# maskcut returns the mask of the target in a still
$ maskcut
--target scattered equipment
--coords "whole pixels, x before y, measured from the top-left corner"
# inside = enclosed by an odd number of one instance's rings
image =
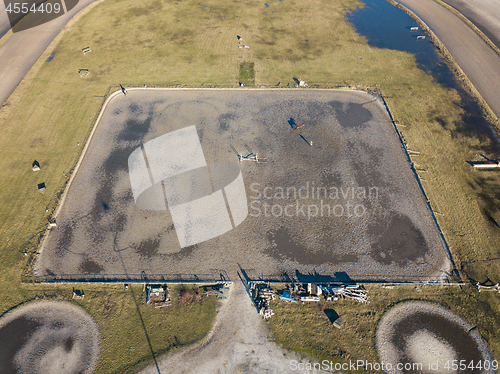
[[[79,69],[78,74],[79,72],[80,77],[87,77],[91,74],[90,73],[88,69]]]
[[[127,93],[127,92],[125,88],[120,84],[120,87],[122,92],[126,97]]]
[[[273,291],[268,284],[258,283],[251,283],[249,291],[253,302],[259,312],[265,319],[269,319],[274,313],[269,304],[270,300],[275,300],[275,295]]]
[[[481,156],[486,160],[482,161],[472,161],[468,162],[470,165],[477,169],[495,169],[500,168],[500,159],[491,159],[481,154],[480,156]]]
[[[267,158],[260,158],[258,157],[258,153],[253,153],[253,152],[245,143],[245,146],[249,153],[245,156],[241,155],[230,143],[230,146],[234,153],[237,155],[239,162],[245,161],[253,161],[259,163],[265,163],[267,162]]]
[[[313,142],[308,140],[301,134],[298,135],[311,146],[313,145]]]

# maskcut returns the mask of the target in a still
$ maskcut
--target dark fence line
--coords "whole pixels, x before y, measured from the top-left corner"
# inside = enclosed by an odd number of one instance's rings
[[[462,284],[459,279],[456,283],[445,273],[438,277],[420,276],[411,275],[405,276],[389,277],[385,278],[379,274],[354,276],[352,277],[342,271],[331,275],[314,273],[286,272],[278,274],[259,274],[249,270],[241,269],[241,280],[248,283],[307,283],[350,284],[385,284],[389,285],[396,284],[432,284],[441,285]]]
[[[445,252],[447,257],[451,264],[453,272],[456,277],[460,277],[460,273],[456,270],[456,266],[453,260],[450,249],[447,242],[443,232],[440,226],[436,216],[430,200],[426,192],[424,187],[421,182],[420,178],[412,160],[409,153],[401,134],[397,128],[396,123],[393,117],[388,105],[382,93],[379,91],[377,96],[381,99],[382,103],[386,109],[395,131],[399,139],[405,153],[406,158],[409,163],[420,190],[422,193],[437,229],[445,247]]]
[[[52,275],[40,276],[36,278],[47,283],[231,283],[225,271],[206,274],[125,274],[74,274]]]
[[[460,284],[452,281],[444,272],[441,277],[417,276],[413,275],[392,277],[385,278],[379,274],[356,276],[351,277],[347,273],[339,272],[333,274],[301,273],[297,271],[285,272],[277,274],[268,274],[258,273],[251,269],[240,269],[240,279],[245,283],[318,283],[341,284],[385,284],[389,285],[394,284]],[[30,280],[35,282],[39,281],[45,283],[132,283],[221,283],[232,283],[232,282],[225,271],[218,271],[213,273],[205,274],[95,274],[71,274],[39,276]]]

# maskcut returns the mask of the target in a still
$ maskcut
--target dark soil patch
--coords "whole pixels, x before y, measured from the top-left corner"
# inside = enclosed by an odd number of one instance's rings
[[[384,264],[388,264],[395,263],[399,265],[404,265],[409,261],[414,261],[423,256],[428,252],[427,244],[420,230],[414,226],[411,220],[406,216],[396,214],[391,217],[389,222],[381,221],[374,223],[369,226],[369,233],[377,238],[371,244],[372,251],[370,255],[377,261]]]
[[[323,250],[313,251],[307,248],[308,247],[299,243],[290,235],[289,229],[281,227],[277,230],[268,232],[267,237],[271,245],[271,247],[267,249],[268,254],[279,260],[288,259],[299,262],[300,264],[319,265],[329,263],[358,262],[358,256],[354,254],[336,254]]]
[[[71,337],[70,337],[66,339],[64,343],[64,347],[66,352],[70,352],[72,350],[74,343],[74,339]]]
[[[230,127],[232,122],[234,121],[235,117],[234,115],[230,113],[226,113],[219,116],[219,129],[223,131],[227,131]]]
[[[13,359],[18,350],[20,350],[29,338],[34,330],[38,328],[40,324],[33,320],[21,317],[9,323],[0,329],[0,366],[2,374],[18,374],[18,372],[13,365]]]
[[[350,103],[346,105],[344,110],[344,105],[339,102],[333,101],[328,104],[334,109],[337,119],[343,127],[358,127],[363,125],[367,122],[372,118],[371,112],[362,106],[365,104]]]
[[[100,273],[104,271],[104,269],[101,265],[96,262],[92,260],[87,258],[82,263],[79,267],[80,271],[86,274],[96,274]]]
[[[149,239],[147,240],[142,242],[138,245],[136,249],[136,253],[140,254],[141,257],[152,257],[156,255],[160,243],[160,239]]]

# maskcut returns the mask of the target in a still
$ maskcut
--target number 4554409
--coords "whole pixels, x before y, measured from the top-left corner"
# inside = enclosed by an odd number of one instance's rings
[[[38,12],[43,13],[59,13],[61,10],[61,5],[57,2],[53,4],[49,2],[45,3],[41,3],[40,5],[33,4],[25,3],[9,3],[5,10],[9,13],[13,13],[17,14],[21,13],[26,14],[31,12],[34,13]]]
[[[481,369],[488,370],[492,369],[496,371],[499,367],[498,360],[491,360],[493,361],[488,360],[482,361],[480,360],[475,362],[473,361],[468,362],[465,360],[449,360],[444,364],[444,369],[456,371],[458,370],[463,371],[467,369],[473,370],[474,369],[483,370]]]

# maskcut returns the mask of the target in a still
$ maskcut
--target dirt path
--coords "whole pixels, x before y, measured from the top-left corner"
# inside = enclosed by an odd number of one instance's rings
[[[218,373],[300,373],[300,370],[291,370],[291,364],[292,360],[302,361],[297,354],[285,350],[276,344],[269,341],[269,332],[263,318],[258,314],[251,301],[242,282],[236,281],[231,287],[228,299],[224,300],[218,311],[214,328],[207,339],[202,342],[167,355],[159,359],[158,364],[161,373],[184,373],[188,374],[195,373],[201,374]],[[152,365],[140,372],[140,374],[158,374],[156,367]],[[301,362],[310,362],[307,357]]]
[[[49,22],[33,28],[12,34],[0,47],[0,82],[2,82],[0,89],[0,105],[3,105],[10,95],[20,83],[27,72],[68,21],[77,13],[95,0],[80,0],[77,6],[67,13]],[[6,26],[11,27],[5,21],[5,17],[0,18],[0,36],[2,28],[7,32]]]
[[[461,20],[449,11],[432,0],[399,0],[398,2],[407,7],[421,18],[437,36],[450,52],[457,62],[492,109],[496,116],[500,118],[500,95],[498,95],[498,87],[500,87],[500,56],[494,51],[471,29]]]

